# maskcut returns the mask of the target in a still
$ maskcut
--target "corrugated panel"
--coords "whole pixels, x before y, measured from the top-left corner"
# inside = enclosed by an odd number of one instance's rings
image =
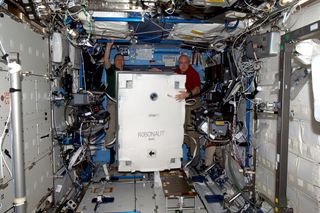
[[[302,89],[295,99],[291,103],[291,112],[292,118],[289,129],[289,148],[288,171],[288,205],[293,208],[295,212],[303,212],[320,213],[320,193],[319,189],[320,179],[320,125],[313,119],[313,100],[310,80]],[[254,142],[258,148],[257,165],[257,190],[263,193],[272,200],[274,200],[275,182],[270,180],[275,178],[275,174],[276,132],[277,124],[276,117],[270,118],[264,116],[259,119],[258,123],[259,134],[255,134],[253,138]],[[277,101],[278,73],[278,67],[279,57],[273,57],[275,58],[263,59],[264,64],[260,73],[260,84],[262,91],[258,93],[257,97],[264,101],[271,102]],[[291,17],[294,21],[298,18],[297,26],[302,27],[302,23],[307,24],[316,21],[314,17],[308,15],[320,9],[320,3],[310,8],[305,8],[296,16]]]
[[[24,76],[22,84],[24,131],[25,158],[26,174],[27,212],[32,212],[36,207],[41,198],[48,193],[48,188],[53,188],[52,176],[51,157],[49,153],[51,146],[51,138],[50,131],[51,123],[50,114],[49,85],[47,80],[41,77],[31,76]],[[23,72],[27,71],[36,74],[43,75],[47,74],[49,58],[48,40],[30,30],[26,24],[17,23],[6,16],[0,20],[0,39],[7,52],[19,52]],[[3,212],[11,207],[13,202],[13,194],[14,190],[13,181],[10,181],[8,186],[4,189],[0,191],[0,203],[1,205],[0,212]],[[7,98],[0,102],[0,116],[2,116],[2,121],[7,117],[9,107]],[[2,72],[0,80],[0,91],[2,96],[9,88],[8,80],[2,76],[7,74]],[[11,150],[8,139],[3,148]],[[5,178],[3,183],[7,183],[9,176],[5,169]],[[41,139],[40,137],[49,134],[49,136]],[[0,67],[4,67],[3,64],[0,63]],[[8,160],[10,166],[12,161]]]

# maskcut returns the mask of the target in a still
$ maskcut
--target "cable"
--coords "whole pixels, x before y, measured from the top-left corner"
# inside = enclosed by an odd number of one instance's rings
[[[4,177],[3,166],[2,164],[3,162],[8,171],[11,177],[12,177],[12,172],[9,167],[7,163],[3,154],[2,148],[4,140],[7,134],[8,129],[11,117],[11,106],[10,104],[9,114],[4,128],[0,139],[0,159],[1,157],[0,162],[1,162],[0,165],[1,178],[2,178]]]
[[[112,102],[117,103],[117,100],[113,98],[107,93],[106,94],[109,100],[110,99]]]
[[[232,45],[232,54],[234,62],[238,72],[240,72],[241,71],[238,65],[238,63],[235,56],[235,52],[234,50],[235,44],[239,38],[251,31],[259,27],[265,23],[269,18],[269,16],[267,16],[261,23],[256,26],[253,27],[247,30],[246,30],[237,37],[234,41]],[[245,41],[244,39],[243,43]],[[241,44],[240,46],[242,46]]]
[[[173,0],[172,5],[172,7],[170,8],[165,9],[165,12],[170,15],[172,15],[175,11],[175,4]]]
[[[15,208],[15,206],[11,206],[10,208],[5,211],[4,212],[4,213],[8,213],[10,211]],[[14,209],[14,211],[15,211],[15,210]]]
[[[297,17],[294,22],[290,27],[286,27],[286,24],[289,19],[289,17],[297,11],[297,7],[299,7],[299,13],[304,14],[302,13],[301,12],[301,3],[300,5],[298,1],[297,3],[292,6],[289,10],[284,13],[283,18],[281,25],[286,29],[284,30],[290,30],[297,22],[300,16]]]
[[[248,4],[246,0],[244,0],[244,3],[249,7],[255,10],[261,11],[265,11],[263,9],[257,8],[249,4]]]
[[[83,146],[82,137],[81,133],[82,135],[82,131],[83,121],[80,126],[79,133],[80,138],[80,142],[81,146]]]
[[[80,153],[78,158],[76,159],[79,159],[77,163],[76,161],[72,166],[76,166],[82,162],[86,154],[86,149],[81,150],[81,153]]]
[[[194,153],[193,154],[193,158],[183,167],[186,168],[187,168],[195,158],[196,157],[197,149],[197,142],[195,138],[187,134],[183,134],[186,136],[190,138],[191,138],[195,145]]]
[[[106,144],[106,146],[110,146],[114,144],[116,140],[116,137],[114,137],[114,138],[110,143]]]
[[[3,60],[4,58],[9,65],[9,59],[8,55],[5,50],[2,44],[1,39],[0,42],[0,51],[1,51],[3,55]]]

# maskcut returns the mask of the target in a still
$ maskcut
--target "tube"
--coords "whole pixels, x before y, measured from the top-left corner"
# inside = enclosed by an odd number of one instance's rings
[[[11,115],[11,123],[13,131],[11,134],[13,135],[13,158],[14,174],[13,172],[15,190],[14,191],[14,204],[16,213],[26,213],[26,192],[24,164],[24,157],[23,134],[23,130],[22,107],[21,84],[21,75],[20,77],[21,66],[14,62],[8,64],[10,76],[10,93],[12,114]]]

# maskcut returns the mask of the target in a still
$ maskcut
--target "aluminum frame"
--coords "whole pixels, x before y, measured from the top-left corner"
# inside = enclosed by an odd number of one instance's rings
[[[288,157],[288,147],[289,131],[290,97],[290,76],[292,68],[291,59],[292,61],[292,55],[294,48],[296,42],[307,39],[314,38],[317,36],[320,37],[320,20],[283,35],[281,38],[281,48],[279,64],[280,65],[279,74],[280,87],[279,96],[279,110],[277,126],[277,139],[276,162],[276,173],[275,206],[275,212],[278,213],[293,212],[293,209],[287,207],[287,191]]]

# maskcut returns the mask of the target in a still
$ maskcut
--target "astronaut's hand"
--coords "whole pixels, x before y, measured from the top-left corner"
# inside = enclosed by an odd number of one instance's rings
[[[112,42],[110,42],[106,43],[106,48],[111,49],[114,43],[112,39]]]
[[[181,101],[186,99],[189,95],[190,94],[186,91],[179,91],[179,94],[176,95],[175,98],[177,101]]]

